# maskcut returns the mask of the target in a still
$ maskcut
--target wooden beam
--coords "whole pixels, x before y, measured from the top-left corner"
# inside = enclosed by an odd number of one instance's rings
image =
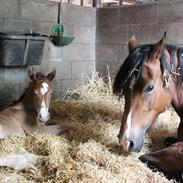
[[[123,5],[123,0],[119,0],[119,5]]]
[[[101,0],[92,0],[92,7],[100,7],[101,5]]]
[[[84,0],[80,0],[80,5],[83,6],[84,4]]]

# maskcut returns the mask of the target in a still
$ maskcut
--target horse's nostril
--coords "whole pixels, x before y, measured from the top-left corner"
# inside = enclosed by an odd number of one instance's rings
[[[125,152],[129,152],[134,150],[134,142],[130,140],[124,140],[123,142],[122,140],[120,144],[122,145],[123,149]]]
[[[135,142],[131,141],[130,140],[129,151],[132,151],[134,147],[134,143]]]

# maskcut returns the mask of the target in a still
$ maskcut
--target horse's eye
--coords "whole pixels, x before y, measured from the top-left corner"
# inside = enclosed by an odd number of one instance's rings
[[[151,91],[155,88],[154,87],[153,85],[147,85],[144,89],[145,94],[146,93],[148,93],[153,92]]]

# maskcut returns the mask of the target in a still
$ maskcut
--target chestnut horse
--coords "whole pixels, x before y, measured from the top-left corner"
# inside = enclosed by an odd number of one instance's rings
[[[121,145],[125,152],[136,151],[140,151],[144,142],[145,134],[152,125],[159,114],[165,110],[167,106],[172,105],[179,116],[181,120],[178,128],[177,137],[177,141],[183,140],[183,97],[182,91],[183,85],[183,48],[164,44],[164,36],[158,43],[154,44],[141,45],[137,46],[135,36],[132,36],[129,42],[129,54],[128,56],[120,68],[114,80],[113,89],[114,94],[120,96],[124,95],[125,101],[124,113],[123,114],[120,131],[118,136],[120,145]],[[167,172],[178,172],[183,171],[183,141],[181,141],[165,149],[145,155],[140,158],[143,162],[150,162],[158,168]]]
[[[56,73],[56,69],[52,69],[54,70],[46,76],[40,73],[34,74],[31,69],[28,72],[29,77],[32,81],[32,82],[25,93],[18,102],[1,111],[0,112],[0,139],[4,138],[7,136],[15,134],[24,135],[29,134],[35,132],[47,134],[53,134],[58,135],[62,132],[60,125],[56,125],[46,126],[50,116],[49,113],[49,107],[52,91],[51,87],[51,83],[55,77]],[[8,166],[17,170],[20,170],[26,168],[32,163],[35,163],[37,159],[37,156],[28,153],[21,155],[16,155],[0,158],[0,166]],[[18,165],[17,161],[21,161]]]

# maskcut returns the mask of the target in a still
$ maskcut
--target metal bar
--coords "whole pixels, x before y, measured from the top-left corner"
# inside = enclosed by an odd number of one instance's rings
[[[24,53],[23,65],[25,66],[26,64],[28,52],[29,47],[30,43],[30,40],[26,40],[25,52]]]
[[[60,24],[60,14],[61,4],[61,0],[60,1],[58,4],[58,12],[57,23]]]

